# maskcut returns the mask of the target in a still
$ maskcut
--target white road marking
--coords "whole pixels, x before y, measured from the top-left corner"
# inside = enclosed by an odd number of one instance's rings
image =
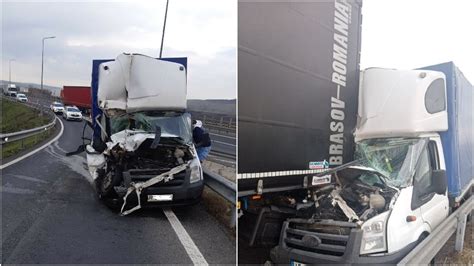
[[[213,142],[225,145],[233,146],[237,146],[234,144],[228,143],[214,140],[210,140]]]
[[[204,257],[187,232],[177,217],[171,209],[163,209],[163,211],[186,251],[188,255],[192,261],[194,265],[208,265],[208,264]]]
[[[61,126],[61,129],[58,135],[47,143],[40,147],[26,154],[7,163],[0,165],[0,170],[2,170],[9,166],[10,166],[40,151],[48,146],[52,143],[59,139],[62,135],[64,130],[64,126],[61,120],[56,117],[56,119],[60,122]]]
[[[210,135],[213,135],[226,138],[235,139],[237,138],[235,137],[223,135],[218,134],[209,132]]]
[[[0,186],[0,192],[3,193],[23,194],[33,194],[36,193],[32,190],[28,189],[17,188],[8,186]]]
[[[45,184],[49,182],[36,178],[22,175],[10,174],[6,174],[6,176],[10,176],[25,180],[34,182],[43,183]]]

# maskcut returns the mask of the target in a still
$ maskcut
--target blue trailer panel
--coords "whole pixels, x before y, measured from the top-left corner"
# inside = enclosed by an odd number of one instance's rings
[[[473,86],[464,76],[460,70],[455,66],[453,62],[449,62],[425,67],[421,69],[433,70],[443,72],[446,77],[448,116],[448,131],[440,133],[445,157],[448,180],[448,192],[450,197],[459,200],[459,197],[471,187],[474,179],[473,154],[474,149],[473,134]]]

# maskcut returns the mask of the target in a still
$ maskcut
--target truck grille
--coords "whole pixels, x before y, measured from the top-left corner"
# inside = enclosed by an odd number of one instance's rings
[[[289,248],[297,249],[315,253],[339,257],[343,256],[348,242],[351,229],[357,227],[357,225],[353,223],[328,220],[313,221],[302,219],[290,219],[287,223],[283,240]]]

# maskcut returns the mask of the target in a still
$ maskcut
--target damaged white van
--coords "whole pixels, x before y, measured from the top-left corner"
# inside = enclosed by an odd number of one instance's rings
[[[191,115],[186,112],[186,65],[176,60],[157,59],[139,54],[121,54],[114,60],[94,60],[92,78],[92,125],[94,132],[91,144],[86,146],[88,168],[94,180],[99,197],[110,206],[121,207],[121,214],[126,215],[140,208],[143,204],[159,203],[167,205],[186,205],[198,202],[203,191],[203,177],[202,170],[192,139]]]

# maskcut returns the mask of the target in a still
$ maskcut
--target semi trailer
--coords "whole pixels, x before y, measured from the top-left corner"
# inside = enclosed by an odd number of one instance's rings
[[[84,112],[89,112],[91,108],[91,86],[64,86],[60,93],[61,100],[64,105],[76,106],[77,107]]]
[[[238,5],[239,18],[238,89],[238,182],[239,230],[239,263],[263,263],[269,255],[269,249],[277,245],[283,222],[292,215],[271,202],[293,191],[298,191],[313,184],[310,176],[352,161],[354,156],[353,130],[357,121],[357,99],[358,95],[361,27],[361,1],[350,2],[330,1],[298,2],[240,1]],[[262,247],[259,258],[252,258],[246,254]]]
[[[298,265],[324,263],[396,263],[428,235],[458,206],[471,194],[473,177],[472,138],[472,86],[451,62],[415,70],[398,70],[374,68],[359,71],[361,12],[361,1],[335,1],[312,3],[257,3],[239,2],[239,161],[238,166],[239,246],[245,242],[250,248],[244,247],[240,250],[264,247],[271,251],[269,256],[274,263]],[[263,261],[251,261],[239,252],[239,261],[258,263]]]

